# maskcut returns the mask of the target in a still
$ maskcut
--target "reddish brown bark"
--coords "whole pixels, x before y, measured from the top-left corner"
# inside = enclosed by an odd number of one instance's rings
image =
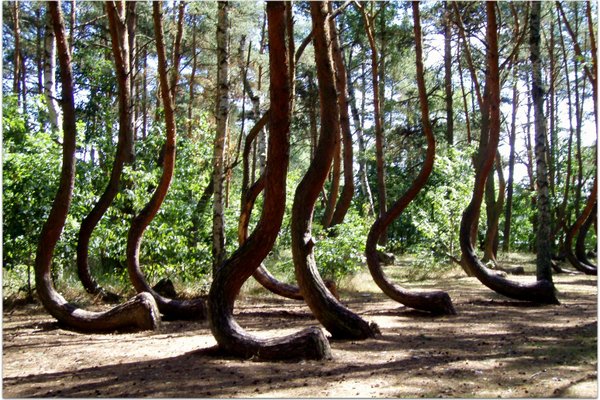
[[[139,261],[139,253],[144,232],[156,215],[166,196],[172,177],[175,165],[176,131],[173,102],[167,74],[167,67],[162,24],[162,2],[153,2],[153,14],[158,60],[159,80],[166,124],[166,142],[164,148],[163,170],[157,187],[148,203],[132,221],[128,234],[127,249],[127,264],[129,275],[135,289],[139,292],[149,292],[157,302],[160,312],[169,318],[186,319],[203,319],[206,315],[204,299],[197,299],[181,301],[167,298],[162,296],[152,289],[142,273]]]
[[[379,237],[394,220],[399,217],[404,210],[417,195],[425,185],[433,169],[435,154],[435,141],[429,117],[429,113],[424,76],[424,69],[422,59],[421,33],[419,7],[418,2],[412,2],[416,48],[416,71],[423,129],[427,140],[427,150],[422,169],[409,188],[390,208],[386,213],[376,219],[369,232],[366,244],[365,252],[369,269],[375,282],[382,290],[389,297],[409,307],[438,314],[457,314],[448,293],[441,291],[415,292],[407,290],[391,282],[385,275],[381,267],[380,261],[377,255],[377,242]]]
[[[329,344],[321,329],[313,326],[293,335],[270,339],[260,339],[245,332],[235,321],[232,314],[234,303],[240,288],[265,258],[276,240],[282,221],[285,210],[285,194],[287,167],[289,160],[289,135],[291,114],[290,105],[289,64],[285,38],[286,19],[285,12],[286,8],[283,2],[268,2],[267,6],[269,43],[271,109],[268,154],[265,176],[265,189],[263,212],[256,228],[250,237],[215,272],[208,299],[209,320],[212,332],[222,350],[239,357],[256,357],[266,359],[308,358],[321,359],[331,356]]]
[[[54,288],[51,273],[52,254],[63,230],[71,202],[75,178],[76,124],[70,49],[66,37],[63,17],[58,2],[49,2],[48,6],[56,36],[62,86],[63,122],[63,153],[59,187],[47,220],[42,229],[38,244],[35,262],[36,288],[39,297],[46,310],[61,323],[72,329],[89,332],[127,330],[145,330],[159,328],[160,316],[154,299],[147,293],[141,293],[125,303],[105,312],[90,312],[68,303]]]
[[[296,189],[292,211],[291,233],[292,239],[292,248],[296,277],[301,292],[307,304],[315,316],[335,338],[354,339],[362,339],[373,337],[378,330],[376,326],[367,322],[338,302],[327,289],[317,270],[313,250],[315,242],[311,235],[314,206],[328,174],[335,148],[335,133],[339,122],[336,114],[329,111],[337,109],[337,97],[334,79],[334,72],[330,52],[330,38],[329,27],[326,21],[328,12],[326,2],[320,1],[310,3],[312,21],[321,113],[321,130],[315,156],[306,174]]]
[[[514,299],[542,303],[558,304],[552,282],[541,280],[534,283],[524,284],[508,280],[495,274],[487,268],[476,255],[472,242],[471,229],[478,214],[482,203],[486,180],[493,166],[498,146],[500,126],[500,86],[498,62],[498,52],[497,29],[494,3],[489,1],[486,5],[487,23],[487,60],[486,85],[489,89],[489,134],[487,146],[482,154],[481,163],[476,174],[472,199],[463,214],[460,230],[460,243],[464,261],[468,264],[469,270],[485,285],[498,293]]]
[[[77,267],[78,275],[84,287],[89,293],[102,296],[103,300],[112,301],[118,300],[119,296],[103,289],[91,275],[88,258],[90,238],[95,228],[112,203],[118,192],[124,165],[132,160],[133,144],[133,121],[131,117],[131,71],[128,27],[125,23],[125,2],[107,2],[106,6],[112,43],[112,49],[114,58],[119,94],[119,128],[117,148],[109,182],[105,190],[92,210],[82,221],[78,235],[77,250]]]
[[[597,194],[597,177],[595,177],[591,192],[589,196],[585,207],[575,222],[566,233],[565,242],[565,250],[568,259],[575,268],[580,271],[590,275],[597,275],[597,269],[579,258],[573,250],[573,240],[592,212],[596,204]]]
[[[347,72],[343,57],[340,41],[334,19],[330,18],[329,20],[333,46],[333,58],[336,75],[336,84],[338,96],[338,100],[340,127],[343,150],[343,169],[344,185],[338,200],[329,225],[332,226],[342,223],[347,212],[350,207],[354,193],[353,152],[353,145],[350,124],[348,92],[347,77]]]

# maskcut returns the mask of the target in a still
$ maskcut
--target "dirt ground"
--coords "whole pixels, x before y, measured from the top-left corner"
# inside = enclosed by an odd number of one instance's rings
[[[364,317],[379,324],[383,335],[375,339],[360,341],[331,341],[333,359],[324,361],[264,362],[228,358],[214,354],[215,343],[206,322],[164,322],[160,331],[129,334],[82,334],[62,329],[40,306],[35,304],[3,310],[3,397],[373,397],[597,397],[597,278],[579,274],[557,276],[555,280],[561,302],[559,306],[534,306],[509,300],[485,288],[477,280],[458,273],[440,280],[420,282],[406,287],[441,288],[449,291],[458,312],[456,316],[434,317],[411,310],[386,298],[373,284],[362,284],[360,293],[341,292],[344,303]],[[317,323],[306,306],[299,302],[262,295],[247,295],[236,306],[237,321],[244,327],[260,336],[283,335]],[[532,280],[533,276],[511,277],[518,280]],[[370,282],[370,276],[357,277]]]

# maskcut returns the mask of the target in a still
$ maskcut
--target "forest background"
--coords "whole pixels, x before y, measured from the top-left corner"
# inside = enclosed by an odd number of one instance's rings
[[[336,18],[349,84],[353,159],[351,164],[344,164],[341,145],[314,215],[315,256],[322,276],[338,283],[364,268],[365,237],[383,204],[390,203],[407,190],[424,160],[426,143],[421,123],[416,78],[415,43],[409,2],[373,2],[364,5],[372,26],[375,47],[370,43],[360,9],[348,5]],[[444,272],[460,261],[459,230],[461,217],[473,191],[473,162],[479,142],[481,112],[477,94],[485,73],[485,6],[480,2],[422,3],[427,91],[431,120],[437,143],[435,166],[426,186],[389,229],[382,250],[407,257],[413,280]],[[145,234],[139,258],[150,283],[169,277],[181,292],[206,293],[211,283],[215,253],[213,177],[217,121],[217,2],[189,2],[181,20],[179,3],[165,2],[164,21],[170,61],[177,61],[179,82],[173,93],[178,138],[175,173],[165,201]],[[31,295],[37,241],[57,190],[62,148],[59,68],[53,60],[56,51],[45,3],[41,2],[3,2],[3,287],[5,295],[21,291]],[[551,242],[554,257],[565,257],[565,235],[583,211],[596,175],[596,132],[593,91],[585,71],[593,65],[597,11],[595,2],[542,3],[541,51],[547,124],[549,186],[551,197]],[[501,73],[501,145],[494,172],[490,174],[476,240],[491,266],[503,253],[535,251],[537,224],[533,115],[527,35],[529,3],[500,2],[497,7]],[[53,271],[56,283],[78,286],[75,261],[81,224],[109,182],[119,131],[117,74],[103,2],[62,2],[72,55],[77,119],[77,164],[74,198],[61,240],[54,252]],[[90,237],[88,254],[91,272],[101,285],[120,293],[130,290],[125,251],[131,222],[148,201],[160,178],[166,131],[157,75],[157,59],[150,2],[137,2],[131,50],[134,157],[123,169],[121,189]],[[231,2],[228,44],[230,72],[227,127],[224,140],[223,188],[218,193],[224,207],[224,255],[236,250],[241,196],[245,186],[241,154],[248,150],[250,182],[256,181],[265,165],[267,134],[263,129],[249,149],[244,140],[269,107],[268,48],[263,2]],[[265,262],[270,271],[286,282],[293,280],[290,221],[294,192],[315,153],[320,121],[313,46],[307,46],[296,64],[295,94],[285,216],[277,242]],[[331,213],[345,185],[344,170],[352,165],[353,200],[341,223],[331,226]],[[297,47],[312,32],[308,6],[300,2],[294,5],[294,36]],[[379,99],[384,136],[383,155],[385,196],[378,176],[374,95]],[[585,240],[586,249],[596,249],[596,232],[591,228]],[[179,53],[173,52],[179,20],[183,29]],[[373,77],[372,56],[376,53],[378,72]]]

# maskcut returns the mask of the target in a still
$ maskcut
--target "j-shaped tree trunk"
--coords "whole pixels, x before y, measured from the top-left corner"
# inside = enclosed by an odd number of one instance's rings
[[[78,235],[77,250],[77,267],[78,275],[84,287],[88,293],[101,296],[104,300],[115,301],[119,299],[118,295],[107,291],[99,285],[90,272],[89,263],[89,245],[91,236],[98,223],[112,203],[118,192],[124,165],[133,161],[133,143],[134,139],[132,114],[131,85],[130,45],[125,2],[120,0],[119,2],[107,2],[106,6],[112,43],[112,48],[115,64],[119,95],[119,129],[116,153],[108,185],[96,204],[90,212],[82,221]]]
[[[153,2],[153,15],[158,61],[158,73],[166,125],[166,140],[163,164],[163,170],[157,187],[148,203],[132,221],[128,234],[127,249],[127,265],[130,278],[134,286],[138,292],[150,292],[155,299],[162,314],[171,319],[202,319],[206,317],[206,308],[203,298],[182,301],[166,298],[157,293],[147,282],[141,270],[139,259],[139,253],[144,232],[156,215],[166,196],[173,175],[175,164],[176,130],[173,101],[167,74],[167,66],[162,23],[162,2]],[[178,23],[178,29],[182,29],[182,24]]]
[[[79,331],[92,332],[128,330],[149,330],[158,328],[161,320],[155,300],[147,293],[140,293],[128,301],[106,312],[92,312],[81,309],[67,302],[54,288],[51,273],[51,268],[53,252],[63,230],[71,203],[75,178],[76,124],[70,49],[66,37],[63,17],[58,2],[49,2],[48,6],[52,17],[53,28],[56,36],[62,85],[63,123],[63,153],[59,187],[47,220],[43,227],[39,238],[35,262],[36,288],[39,297],[46,310],[62,324]]]
[[[511,298],[539,303],[558,304],[553,283],[547,280],[539,280],[534,283],[524,284],[512,281],[499,276],[487,268],[476,255],[471,236],[471,229],[479,213],[483,197],[487,177],[494,164],[499,140],[500,122],[500,81],[498,63],[498,52],[497,29],[495,10],[495,2],[486,2],[487,26],[486,33],[488,46],[487,51],[487,59],[486,84],[489,88],[489,134],[488,143],[480,159],[480,164],[476,174],[473,194],[470,202],[463,214],[460,230],[460,243],[464,262],[468,264],[468,269],[485,285],[496,292]]]
[[[280,229],[285,209],[285,194],[287,167],[289,160],[289,136],[291,115],[291,104],[289,80],[289,54],[286,48],[286,8],[283,2],[267,2],[269,46],[271,111],[269,115],[270,127],[267,162],[265,174],[265,191],[262,215],[254,232],[215,272],[208,299],[208,306],[210,327],[220,349],[229,354],[243,358],[255,357],[265,359],[281,359],[300,358],[319,359],[332,357],[329,344],[322,330],[316,327],[310,327],[290,336],[268,339],[261,339],[247,333],[234,319],[232,314],[235,300],[243,283],[248,279],[268,254],[274,244]]]
[[[350,207],[354,193],[353,150],[352,134],[350,124],[348,92],[347,77],[347,73],[338,32],[333,17],[329,19],[333,48],[333,58],[336,74],[336,84],[338,96],[339,116],[341,136],[343,148],[343,169],[344,185],[338,200],[329,225],[332,226],[342,223],[347,212]]]
[[[573,225],[567,231],[565,239],[565,251],[568,259],[575,268],[580,271],[590,275],[597,275],[597,268],[585,262],[585,260],[581,260],[573,250],[573,241],[580,230],[588,219],[593,210],[596,205],[597,195],[597,176],[596,176],[589,196],[585,207]]]
[[[334,79],[334,72],[330,49],[331,38],[327,21],[328,11],[326,1],[310,2],[312,21],[321,113],[321,130],[315,156],[310,165],[307,172],[296,189],[292,211],[291,231],[292,247],[296,278],[305,301],[315,316],[335,338],[346,339],[364,339],[375,336],[378,329],[375,324],[370,324],[338,302],[327,289],[318,272],[313,251],[315,243],[311,235],[314,206],[327,176],[335,149],[338,116],[330,110],[337,110],[337,97]]]
[[[428,145],[424,163],[421,170],[409,188],[399,200],[394,203],[386,213],[376,219],[368,234],[365,250],[368,266],[374,280],[384,293],[393,299],[409,307],[438,314],[457,314],[448,293],[441,291],[415,292],[407,290],[391,282],[383,272],[377,252],[377,242],[380,236],[386,229],[405,209],[425,185],[433,169],[435,154],[435,141],[429,118],[429,113],[424,76],[424,69],[422,59],[421,29],[420,22],[419,5],[417,1],[412,3],[413,10],[414,28],[416,47],[416,71],[420,103],[422,124]]]
[[[594,205],[592,210],[588,217],[580,229],[577,238],[575,248],[575,257],[583,263],[597,269],[597,266],[588,257],[585,246],[586,237],[589,231],[593,224],[597,222],[597,201]]]

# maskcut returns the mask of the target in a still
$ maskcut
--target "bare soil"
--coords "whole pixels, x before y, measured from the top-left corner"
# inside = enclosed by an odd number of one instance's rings
[[[561,305],[541,306],[511,301],[485,288],[475,279],[456,273],[443,279],[405,285],[416,288],[441,288],[449,291],[458,312],[456,316],[435,317],[411,310],[385,297],[370,281],[369,275],[359,277],[361,291],[341,291],[343,302],[364,317],[379,324],[383,335],[375,339],[360,341],[331,341],[333,359],[320,361],[266,362],[229,358],[217,352],[207,322],[164,322],[160,331],[129,334],[83,334],[63,329],[37,304],[5,309],[3,315],[3,397],[357,397],[597,397],[597,279],[579,274],[555,277]],[[267,294],[253,295],[245,294],[236,306],[237,321],[244,327],[260,336],[283,335],[317,323],[306,306],[300,302],[282,299]],[[517,280],[533,280],[532,276],[510,277]]]

